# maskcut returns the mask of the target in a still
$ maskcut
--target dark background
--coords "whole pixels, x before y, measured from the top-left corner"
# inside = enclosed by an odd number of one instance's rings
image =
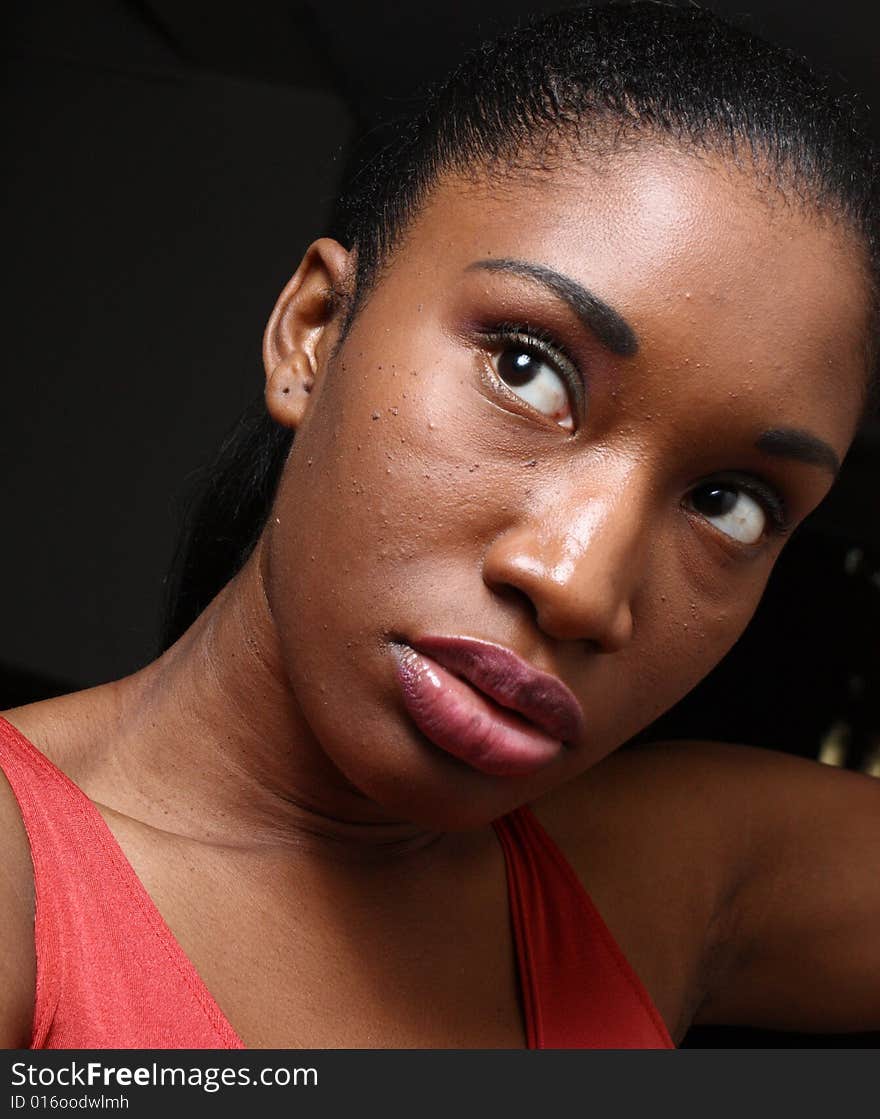
[[[412,112],[426,83],[442,75],[463,50],[524,14],[566,6],[517,0],[471,0],[467,4],[252,1],[240,6],[158,0],[49,0],[38,2],[12,4],[8,51],[5,240],[9,262],[0,462],[4,520],[0,553],[0,707],[122,676],[155,655],[165,575],[173,553],[184,498],[200,468],[245,405],[261,391],[260,335],[274,300],[310,240],[326,231],[335,189],[359,136],[375,144],[384,123]],[[751,628],[724,663],[649,733],[710,737],[784,749],[880,773],[880,423],[863,430],[831,495],[789,543]],[[804,54],[872,105],[880,106],[880,7],[869,3],[732,0],[707,5]],[[761,1033],[694,1031],[690,1044],[839,1044],[832,1039],[787,1039]]]

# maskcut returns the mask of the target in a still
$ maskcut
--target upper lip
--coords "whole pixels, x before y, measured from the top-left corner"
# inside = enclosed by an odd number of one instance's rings
[[[466,680],[499,704],[517,712],[557,739],[570,742],[577,739],[582,729],[583,717],[581,706],[569,688],[553,675],[536,669],[514,652],[501,646],[481,640],[463,637],[423,636],[417,640],[408,642],[413,649],[429,656],[443,667]]]

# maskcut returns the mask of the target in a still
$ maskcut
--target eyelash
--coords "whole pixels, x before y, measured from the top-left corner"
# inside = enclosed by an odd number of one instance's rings
[[[577,364],[562,344],[547,330],[524,323],[510,322],[503,322],[482,334],[485,345],[490,348],[501,349],[513,342],[517,343],[526,351],[547,361],[561,376],[571,392],[577,411],[582,411],[585,392],[584,380],[578,369]]]
[[[513,342],[550,363],[564,379],[572,394],[579,409],[584,405],[585,385],[577,364],[565,348],[548,330],[520,322],[504,321],[482,335],[486,346],[501,348]],[[782,536],[792,531],[785,501],[775,489],[754,476],[728,473],[701,481],[689,491],[712,485],[729,485],[740,489],[759,504],[766,514],[773,533]]]

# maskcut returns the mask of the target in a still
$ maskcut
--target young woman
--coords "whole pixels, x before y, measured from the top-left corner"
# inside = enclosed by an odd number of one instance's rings
[[[692,9],[639,4],[554,15],[474,55],[350,196],[347,242],[315,241],[276,305],[265,335],[267,427],[248,472],[271,506],[255,540],[241,539],[242,567],[166,654],[130,678],[7,713],[0,730],[5,857],[0,874],[2,1028],[5,1045],[53,1047],[670,1047],[695,1021],[831,1031],[880,1029],[880,874],[871,852],[880,848],[880,783],[763,750],[687,741],[614,752],[697,683],[743,632],[787,536],[825,496],[865,411],[874,370],[876,254],[873,164],[848,115],[796,61]]]

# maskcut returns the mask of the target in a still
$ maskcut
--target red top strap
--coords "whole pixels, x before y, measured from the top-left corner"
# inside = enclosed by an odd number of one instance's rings
[[[18,801],[30,843],[34,871],[36,902],[35,938],[37,965],[36,1003],[31,1048],[83,1048],[245,1048],[153,904],[99,812],[81,790],[7,722],[0,717],[0,764]]]
[[[590,1049],[674,1049],[665,1024],[638,976],[632,969],[574,871],[530,809],[524,807],[494,823],[506,858],[511,914],[516,944],[529,1048]]]

